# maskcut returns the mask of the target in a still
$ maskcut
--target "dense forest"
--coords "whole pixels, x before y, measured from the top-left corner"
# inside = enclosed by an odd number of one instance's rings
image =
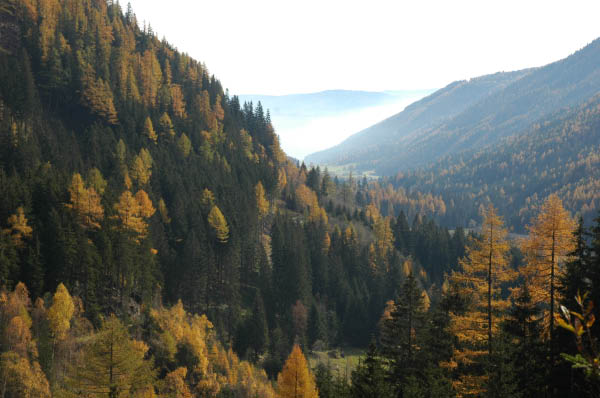
[[[530,223],[527,240],[511,242],[493,206],[481,210],[482,227],[477,233],[443,227],[434,219],[446,206],[441,196],[396,190],[393,186],[349,178],[341,180],[324,171],[291,161],[281,149],[268,112],[261,104],[243,103],[228,93],[204,65],[157,38],[149,25],[140,27],[132,9],[106,0],[1,0],[0,7],[0,397],[278,397],[563,396],[594,396],[598,373],[592,346],[580,341],[582,329],[594,340],[598,334],[590,307],[580,315],[553,321],[561,303],[565,317],[578,308],[573,296],[590,292],[581,303],[599,300],[598,263],[600,220],[593,225],[591,241],[575,224],[556,196],[547,196]],[[346,378],[323,364],[310,364],[310,354],[343,347],[363,347],[368,353]],[[570,370],[570,360],[587,371]]]
[[[418,170],[400,173],[393,177],[384,179],[378,183],[385,186],[390,183],[395,190],[402,191],[426,193],[444,203],[444,207],[432,213],[441,222],[450,225],[459,225],[478,220],[482,209],[490,203],[497,204],[512,231],[523,233],[526,224],[550,194],[557,194],[572,213],[580,214],[590,224],[597,213],[600,202],[600,173],[599,161],[600,145],[597,132],[600,127],[600,99],[596,96],[583,104],[565,109],[539,121],[524,134],[508,138],[495,145],[476,151],[466,152],[447,157],[438,162]]]

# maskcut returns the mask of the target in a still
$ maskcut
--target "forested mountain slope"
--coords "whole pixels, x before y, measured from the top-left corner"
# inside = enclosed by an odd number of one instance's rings
[[[600,91],[600,70],[598,61],[600,57],[600,40],[596,40],[567,58],[540,68],[524,71],[519,74],[505,74],[516,78],[480,96],[469,95],[467,101],[459,97],[450,97],[451,101],[465,104],[457,113],[450,114],[435,112],[436,117],[429,126],[410,126],[408,132],[400,121],[410,115],[411,107],[399,114],[350,138],[338,147],[307,158],[312,163],[352,167],[360,172],[373,171],[378,175],[392,175],[399,171],[425,165],[443,156],[457,153],[464,150],[477,149],[511,135],[518,134],[539,119],[562,108],[576,105],[592,97]],[[359,150],[353,143],[360,139],[363,148]],[[478,79],[492,79],[495,74]],[[436,93],[428,98],[435,97]]]
[[[511,83],[525,75],[528,71],[502,73],[482,77],[466,81],[457,81],[410,105],[403,111],[375,125],[353,135],[337,146],[311,155],[306,159],[307,163],[324,164],[346,164],[360,155],[370,159],[377,156],[377,148],[384,142],[407,140],[421,130],[435,125],[460,113],[472,104]]]
[[[214,388],[244,396],[244,388],[236,381],[256,379],[264,387],[265,377],[239,362],[235,353],[260,364],[274,379],[295,341],[305,347],[351,345],[366,346],[388,300],[395,295],[408,262],[418,276],[418,291],[425,292],[455,265],[464,251],[464,234],[453,234],[421,216],[410,227],[405,217],[382,216],[377,207],[355,202],[358,184],[336,180],[327,174],[292,163],[283,153],[266,110],[239,102],[238,97],[228,95],[206,66],[157,38],[149,27],[141,29],[131,8],[124,12],[116,2],[97,0],[2,0],[0,34],[0,290],[18,302],[13,309],[0,309],[9,321],[18,313],[39,315],[35,328],[27,321],[24,327],[41,356],[26,354],[31,369],[41,365],[54,392],[69,385],[51,369],[58,365],[65,376],[65,354],[84,351],[95,332],[127,329],[142,343],[134,356],[155,359],[160,383],[167,377],[182,378],[200,394]],[[63,342],[74,350],[52,357],[51,330],[43,327],[60,283],[73,298],[76,309],[64,313],[74,330]],[[2,355],[13,355],[9,345],[2,345]],[[447,247],[449,251],[427,251],[428,247]],[[106,324],[112,313],[121,320]]]
[[[432,165],[416,171],[399,174],[390,180],[394,185],[408,190],[439,195],[446,204],[446,221],[452,225],[463,220],[479,220],[478,212],[490,202],[495,204],[506,217],[508,224],[517,231],[523,231],[523,227],[550,194],[557,194],[573,213],[579,212],[588,223],[596,216],[600,200],[600,97],[596,96],[584,104],[561,110],[541,120],[519,135],[507,138],[498,143],[476,151],[468,151],[446,157]]]

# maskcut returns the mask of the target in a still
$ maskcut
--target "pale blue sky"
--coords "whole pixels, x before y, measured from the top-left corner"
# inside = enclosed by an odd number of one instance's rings
[[[233,94],[261,93],[276,94],[311,92],[329,89],[384,90],[441,87],[452,81],[497,72],[542,65],[567,56],[600,35],[600,2],[575,0],[564,1],[512,0],[497,1],[477,0],[472,1],[336,0],[262,0],[244,1],[222,0],[131,0],[139,22],[149,21],[160,38],[164,36],[179,49],[206,63],[209,68]]]

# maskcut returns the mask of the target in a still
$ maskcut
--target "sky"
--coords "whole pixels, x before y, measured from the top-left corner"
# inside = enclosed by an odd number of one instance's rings
[[[565,57],[600,36],[600,3],[596,0],[543,1],[531,0],[476,1],[334,0],[255,0],[251,1],[215,0],[130,0],[140,24],[148,21],[160,38],[164,37],[177,48],[204,63],[232,94],[269,94],[274,95],[315,92],[330,89],[342,89],[375,91],[409,89],[440,88],[453,81],[493,73],[543,65]]]
[[[252,94],[279,95],[316,92],[335,89],[375,91],[441,88],[452,82],[501,71],[509,71],[544,65],[568,56],[600,36],[600,2],[596,0],[544,0],[474,0],[410,0],[251,0],[130,0],[140,26],[148,22],[158,36],[205,64],[231,94]],[[291,127],[285,120],[272,119],[286,153],[300,159],[310,153],[333,146],[349,136],[400,111],[407,105],[405,101],[394,107],[375,107],[332,117],[313,119]],[[124,9],[127,0],[121,0]]]

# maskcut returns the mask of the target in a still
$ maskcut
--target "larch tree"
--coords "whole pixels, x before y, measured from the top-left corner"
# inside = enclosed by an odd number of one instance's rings
[[[509,248],[507,233],[502,220],[491,203],[483,213],[482,233],[480,237],[472,238],[471,243],[467,248],[465,257],[459,260],[461,271],[454,272],[449,279],[455,292],[462,297],[462,307],[451,313],[450,331],[458,338],[458,345],[450,362],[454,368],[458,367],[461,375],[455,385],[458,390],[468,394],[477,394],[487,376],[473,369],[481,364],[481,359],[491,354],[493,346],[493,336],[498,330],[509,302],[502,297],[502,287],[513,280],[516,275],[510,268],[507,255]],[[467,375],[461,370],[468,369]]]
[[[153,124],[150,118],[151,117],[146,117],[144,124],[144,128],[143,132],[145,136],[153,142],[156,143],[158,138],[158,137],[154,129]]]
[[[269,207],[269,203],[266,198],[265,191],[264,186],[263,188],[262,182],[259,181],[255,187],[255,195],[257,206],[258,213],[260,220],[268,213]]]
[[[165,111],[160,118],[159,120],[160,132],[164,137],[173,138],[175,135],[175,133],[171,119]]]
[[[315,382],[314,377],[309,370],[306,360],[299,346],[295,344],[291,353],[285,363],[280,374],[279,372],[277,383],[278,383],[277,389],[279,398],[318,398],[318,393]]]
[[[136,240],[138,241],[146,236],[148,227],[146,219],[151,217],[156,211],[150,199],[144,190],[139,190],[134,196],[130,191],[126,190],[120,195],[119,202],[114,205],[117,214],[113,217],[120,221],[122,226],[136,235]]]
[[[69,188],[70,202],[66,206],[75,210],[75,211],[79,217],[82,225],[87,228],[100,228],[100,222],[104,216],[104,209],[101,203],[101,199],[95,188],[91,187],[87,189],[84,185],[83,179],[79,173],[74,173],[71,184]],[[101,181],[99,180],[95,182],[102,185]]]
[[[2,230],[2,233],[9,236],[16,247],[22,247],[24,244],[23,239],[31,237],[33,230],[28,224],[28,221],[25,215],[22,207],[18,207],[16,213],[10,216],[7,221],[9,227]]]
[[[45,375],[38,362],[34,361],[31,362],[26,358],[20,356],[14,352],[4,352],[0,357],[0,397],[5,397],[34,398],[51,397],[50,387]]]
[[[119,319],[112,315],[103,322],[102,327],[84,348],[84,355],[82,363],[73,364],[68,380],[69,392],[74,396],[83,396],[116,398],[124,396],[135,396],[136,392],[144,391],[153,384],[155,376],[151,361],[144,359],[148,348],[143,343],[131,339],[126,328]]]
[[[558,297],[557,284],[564,271],[562,264],[576,247],[574,232],[577,226],[575,222],[563,205],[561,200],[554,194],[549,196],[542,206],[537,216],[531,220],[531,224],[527,226],[528,236],[522,241],[521,248],[525,256],[526,265],[522,270],[522,274],[527,280],[530,287],[530,292],[534,302],[547,304],[547,309],[544,313],[544,323],[546,334],[550,339],[551,344],[554,340],[554,318]]]
[[[214,205],[211,210],[208,216],[208,221],[215,234],[216,238],[219,243],[224,244],[228,242],[229,236],[229,228],[226,220],[224,216],[218,207]]]
[[[47,315],[51,330],[54,337],[60,340],[64,339],[70,327],[70,322],[75,310],[73,299],[64,285],[65,284],[60,283],[53,297],[52,304],[48,310]]]

